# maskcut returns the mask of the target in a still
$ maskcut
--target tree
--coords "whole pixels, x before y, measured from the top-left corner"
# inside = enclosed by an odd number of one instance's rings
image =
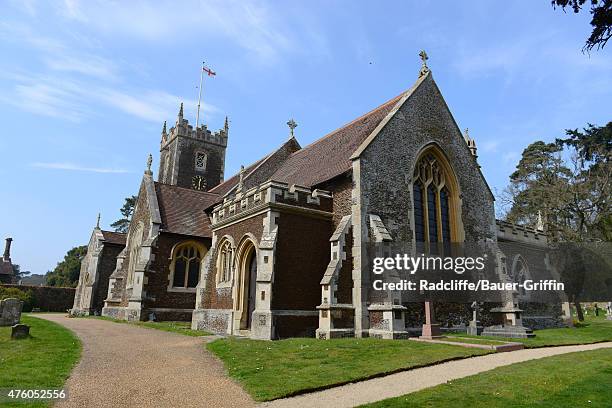
[[[540,140],[529,145],[523,152],[516,170],[510,177],[510,185],[506,190],[504,199],[512,206],[505,216],[507,221],[523,225],[535,226],[540,215],[544,216],[547,232],[553,236],[557,236],[558,219],[563,217],[567,188],[571,174],[570,169],[566,167],[561,157],[562,148],[554,143],[545,143]]]
[[[575,151],[572,160],[574,167],[572,190],[572,199],[569,205],[569,210],[574,216],[574,228],[582,233],[579,237],[591,240],[612,241],[612,204],[610,200],[612,193],[612,121],[605,126],[599,127],[589,124],[582,132],[577,130],[565,130],[568,138],[555,140],[557,145],[567,147]]]
[[[124,217],[120,219],[111,224],[115,231],[118,232],[127,233],[129,226],[130,220],[134,210],[135,205],[137,198],[137,196],[126,197],[123,207],[119,210]]]
[[[81,261],[87,252],[87,245],[75,247],[69,250],[62,261],[58,263],[54,270],[47,273],[46,278],[47,285],[51,286],[72,287],[76,287],[79,279]]]
[[[21,271],[20,265],[16,264],[12,264],[13,272],[14,276],[15,276],[18,278],[22,278],[31,273],[30,271]]]
[[[502,200],[511,205],[505,216],[508,221],[520,224],[534,226],[540,213],[543,217],[545,228],[550,241],[563,250],[557,254],[584,253],[583,246],[576,243],[610,241],[612,237],[612,205],[609,198],[612,194],[612,122],[603,127],[598,127],[590,124],[582,131],[566,129],[566,139],[557,139],[555,143],[546,143],[539,141],[531,144],[524,150],[516,170],[510,177],[510,185],[506,190]],[[561,275],[571,278],[568,295],[579,309],[579,296],[582,292],[585,280],[578,277],[593,269],[575,266],[576,259],[583,259],[582,264],[589,258],[573,256],[574,261],[560,259],[560,268],[574,271],[570,274],[560,270]],[[578,317],[582,317],[582,312],[578,309]],[[573,247],[575,251],[570,251],[568,245]]]
[[[607,42],[612,36],[612,0],[589,0],[591,7],[590,12],[592,16],[590,24],[593,29],[583,48],[583,51],[590,51],[594,48],[603,49]],[[587,0],[552,0],[552,4],[555,9],[558,5],[565,11],[566,6],[570,8],[576,13],[579,13]]]

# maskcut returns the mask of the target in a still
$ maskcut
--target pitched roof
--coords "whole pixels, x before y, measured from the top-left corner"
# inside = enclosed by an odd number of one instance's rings
[[[176,186],[155,182],[155,187],[162,223],[161,227],[163,231],[179,234],[202,237],[212,237],[210,220],[203,210],[220,201],[220,195],[209,192],[204,192]]]
[[[245,168],[243,179],[245,189],[251,188],[261,183],[270,179],[270,177],[283,163],[293,153],[301,148],[297,140],[293,137],[291,137],[275,150],[261,159]],[[226,181],[209,191],[224,196],[233,190],[239,182],[240,176],[239,172]]]
[[[404,94],[404,92],[396,97],[318,140],[291,155],[285,162],[272,176],[271,180],[310,187],[335,177],[351,169],[352,164],[350,158],[352,154],[394,107]]]
[[[211,193],[218,194],[221,198],[234,187],[238,184],[239,180],[239,174],[241,173],[237,173],[231,177],[208,191]],[[266,156],[245,168],[245,178],[260,164],[270,155]]]
[[[104,240],[107,243],[125,246],[126,242],[126,235],[128,234],[117,232],[116,232],[101,230]]]

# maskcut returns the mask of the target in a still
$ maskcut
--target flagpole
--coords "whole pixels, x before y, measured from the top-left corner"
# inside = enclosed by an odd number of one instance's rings
[[[198,102],[197,106],[196,121],[196,132],[199,124],[199,117],[201,100],[202,90],[203,79],[204,67],[204,62],[202,62],[201,74],[199,90]]]

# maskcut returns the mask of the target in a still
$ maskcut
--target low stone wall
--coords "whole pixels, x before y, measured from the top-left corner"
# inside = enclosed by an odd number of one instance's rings
[[[232,318],[232,311],[227,309],[196,309],[192,314],[192,329],[197,330],[203,330],[221,334],[226,334],[231,324]]]
[[[24,292],[31,292],[32,296],[32,302],[29,306],[24,305],[24,312],[30,312],[34,308],[38,308],[42,311],[47,312],[65,312],[73,306],[76,288],[38,286],[4,284],[0,284],[1,287],[10,288],[14,288]]]

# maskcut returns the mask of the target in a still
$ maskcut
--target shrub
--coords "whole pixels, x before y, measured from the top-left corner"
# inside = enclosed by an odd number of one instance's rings
[[[11,298],[16,298],[24,302],[23,309],[24,312],[29,312],[32,310],[34,302],[33,295],[31,290],[23,291],[17,288],[5,287],[0,287],[0,300]]]

